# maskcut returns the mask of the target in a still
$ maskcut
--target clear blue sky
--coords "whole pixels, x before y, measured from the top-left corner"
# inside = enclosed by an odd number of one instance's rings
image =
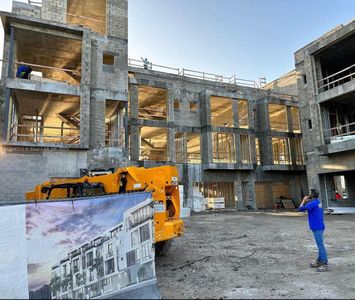
[[[235,74],[239,77],[257,80],[261,76],[266,76],[268,82],[286,73],[294,68],[293,54],[297,50],[339,24],[346,23],[355,17],[355,0],[340,0],[336,1],[320,0],[181,0],[129,0],[129,57],[146,57],[153,62],[166,65],[196,69],[228,76]]]
[[[169,0],[129,0],[129,57],[134,58],[146,57],[154,63],[176,67],[193,69],[230,76],[236,73],[238,77],[257,80],[261,76],[266,76],[268,82],[286,73],[294,68],[293,53],[300,48],[336,26],[347,22],[355,17],[355,0],[340,0],[336,1],[322,0]],[[0,10],[11,10],[11,0],[1,0]]]

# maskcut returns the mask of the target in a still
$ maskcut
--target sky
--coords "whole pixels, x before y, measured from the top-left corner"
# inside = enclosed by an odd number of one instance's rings
[[[229,76],[235,75],[240,78],[257,80],[264,75],[269,82],[294,69],[294,52],[338,25],[346,23],[354,19],[355,5],[355,0],[341,0],[335,1],[325,0],[172,0],[129,0],[129,57],[139,59],[143,57],[156,64],[180,68],[184,68]],[[11,0],[1,0],[0,9],[9,11],[11,7]],[[0,41],[4,40],[0,35]]]
[[[79,200],[74,202],[74,210],[71,201],[47,203],[41,203],[26,205],[26,224],[27,234],[28,270],[29,290],[36,290],[44,285],[49,283],[52,266],[59,263],[60,259],[63,259],[69,251],[74,249],[115,226],[123,221],[123,213],[128,209],[146,200],[150,194],[146,193],[134,193],[136,194],[117,195],[95,199]]]

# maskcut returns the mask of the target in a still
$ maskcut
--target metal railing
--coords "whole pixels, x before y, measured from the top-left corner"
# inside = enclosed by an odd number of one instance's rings
[[[62,127],[50,126],[40,126],[28,125],[14,124],[10,129],[9,142],[28,142],[37,143],[42,142],[44,143],[57,142],[65,144],[80,144],[80,129],[66,128]],[[59,131],[59,134],[49,134],[45,132],[48,130],[55,131]]]
[[[318,92],[320,93],[328,90],[338,86],[355,79],[355,64],[352,65],[346,68],[327,77],[321,79],[317,81],[318,88]]]
[[[140,151],[139,160],[148,160],[165,161],[169,161],[170,159],[169,157],[166,149],[147,149],[141,148]]]
[[[38,69],[44,69],[56,71],[60,71],[68,73],[70,73],[76,76],[81,77],[81,71],[63,68],[60,68],[48,66],[37,64],[30,63],[19,61],[13,61],[12,65],[14,69],[17,68],[14,66],[19,65],[25,65],[30,67],[34,67]],[[67,80],[52,79],[49,77],[41,77],[34,74],[30,74],[29,77],[30,80],[41,81],[41,80],[45,81],[62,82],[63,82],[69,85],[78,85],[81,83],[79,82],[74,83],[76,84],[71,83]],[[5,63],[9,63],[9,61],[0,59],[0,62]],[[14,72],[14,77],[16,77],[16,71],[15,69]],[[76,81],[74,78],[72,80]]]
[[[111,131],[106,131],[105,134],[105,146],[108,147],[123,148],[125,144],[125,133],[123,129],[122,131],[116,134]]]
[[[233,151],[229,152],[224,152],[220,151],[218,152],[213,152],[213,162],[216,163],[236,163],[236,152]]]
[[[354,135],[354,139],[355,137],[355,122],[354,122],[343,125],[341,124],[338,125],[338,126],[330,128],[325,130],[329,135],[325,140],[326,142],[330,142],[338,140],[340,140],[340,138]]]
[[[253,80],[239,78],[234,75],[230,77],[227,77],[220,74],[216,74],[188,69],[182,68],[183,69],[154,64],[150,62],[145,62],[142,60],[133,59],[129,58],[128,61],[128,65],[132,67],[142,68],[149,70],[159,71],[179,76],[182,76],[199,79],[211,81],[225,83],[231,85],[239,85],[257,88],[261,88],[260,84]]]
[[[280,155],[274,154],[273,157],[273,163],[276,165],[291,165],[292,163],[291,158],[290,156]]]

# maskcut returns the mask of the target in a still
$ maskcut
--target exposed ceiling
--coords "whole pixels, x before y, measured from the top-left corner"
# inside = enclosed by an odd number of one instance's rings
[[[43,72],[43,77],[60,81],[65,81],[71,84],[77,84],[80,82],[81,60],[82,42],[79,40],[72,39],[54,35],[20,29],[16,29],[15,32],[16,48],[17,52],[16,59],[17,61],[32,64],[40,65],[62,69],[67,69],[77,71],[77,73],[68,72],[40,67],[30,66],[35,71]]]
[[[149,119],[157,119],[166,118],[167,112],[167,93],[165,89],[155,88],[147,86],[139,86],[138,91],[139,113],[141,117]]]
[[[344,69],[354,64],[355,64],[355,34],[353,34],[348,37],[337,43],[329,47],[322,52],[317,55],[321,59],[323,75],[329,75],[336,72]]]
[[[36,113],[43,116],[43,118],[57,118],[59,113],[71,115],[74,115],[80,112],[80,99],[78,96],[74,96],[37,92],[21,90],[14,90],[13,92],[18,102],[18,109],[19,115],[36,115]]]
[[[211,110],[212,124],[215,126],[220,126],[233,127],[234,125],[233,117],[232,104],[232,99],[230,98],[211,96],[210,101]]]

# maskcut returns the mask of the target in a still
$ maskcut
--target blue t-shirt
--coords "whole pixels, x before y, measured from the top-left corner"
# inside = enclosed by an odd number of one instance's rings
[[[308,218],[309,226],[312,231],[323,230],[325,229],[325,225],[324,222],[322,205],[321,201],[318,199],[314,199],[301,207],[299,207],[299,211],[302,212],[307,210],[308,214]]]

